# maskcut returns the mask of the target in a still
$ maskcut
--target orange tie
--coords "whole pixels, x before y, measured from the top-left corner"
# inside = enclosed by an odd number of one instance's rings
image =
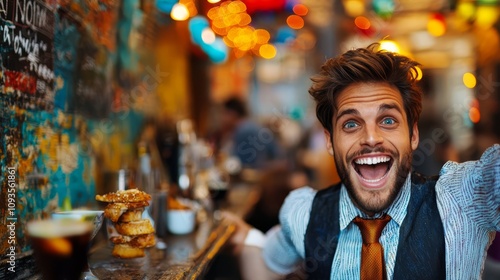
[[[361,259],[361,267],[360,280],[381,280],[386,279],[383,250],[383,248],[379,241],[380,236],[383,229],[390,220],[390,216],[386,215],[378,219],[363,219],[357,216],[354,220],[354,223],[358,226],[361,232],[363,241]]]

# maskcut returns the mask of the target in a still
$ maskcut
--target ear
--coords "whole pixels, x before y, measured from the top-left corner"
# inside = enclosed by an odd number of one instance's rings
[[[328,130],[324,129],[325,141],[327,150],[329,154],[333,156],[334,155],[332,143],[330,132]]]
[[[418,127],[416,122],[413,126],[412,131],[413,131],[412,136],[410,140],[411,140],[411,147],[413,151],[417,149],[419,142],[419,132]]]

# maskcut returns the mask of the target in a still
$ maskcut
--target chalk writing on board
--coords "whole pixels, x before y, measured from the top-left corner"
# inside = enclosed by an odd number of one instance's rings
[[[10,103],[14,103],[25,108],[33,108],[48,109],[53,105],[54,91],[53,44],[55,14],[53,8],[38,0],[18,0],[12,1],[0,0],[0,36],[3,40],[0,49],[3,85],[7,95],[3,97]]]

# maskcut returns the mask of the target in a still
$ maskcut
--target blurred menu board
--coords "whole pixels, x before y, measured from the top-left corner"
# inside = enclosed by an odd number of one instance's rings
[[[53,41],[55,18],[54,9],[41,1],[33,0],[0,0],[0,74],[0,87],[3,93],[0,97],[3,102],[27,109],[49,109],[53,107],[54,96]]]

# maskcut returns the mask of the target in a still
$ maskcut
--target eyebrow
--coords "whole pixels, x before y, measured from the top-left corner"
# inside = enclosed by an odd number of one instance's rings
[[[393,109],[397,110],[400,114],[404,114],[403,113],[400,107],[395,103],[391,103],[389,104],[385,103],[380,105],[378,111],[381,112],[387,111]],[[345,115],[360,115],[359,111],[356,109],[352,108],[348,108],[348,109],[343,110],[339,113],[335,119],[336,122],[342,117]]]
[[[396,103],[392,103],[388,104],[384,103],[379,106],[379,112],[382,112],[393,109],[397,110],[400,114],[404,114],[403,113],[400,107]]]
[[[359,111],[355,109],[351,108],[343,110],[336,116],[335,122],[338,122],[339,119],[345,115],[360,115]]]

